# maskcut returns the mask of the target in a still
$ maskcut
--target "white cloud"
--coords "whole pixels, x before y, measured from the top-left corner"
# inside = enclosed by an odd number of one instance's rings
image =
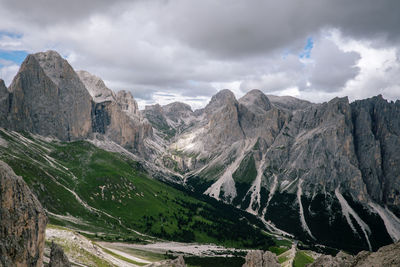
[[[7,87],[10,84],[13,78],[16,74],[18,71],[19,67],[20,66],[14,63],[14,62],[2,59],[0,59],[0,79],[3,79]]]
[[[239,97],[248,90],[255,88],[278,94],[286,93],[316,101],[324,101],[333,96],[348,94],[352,100],[372,95],[374,89],[393,99],[398,98],[398,59],[393,58],[398,51],[396,43],[400,35],[399,18],[395,7],[399,1],[384,4],[371,0],[364,0],[362,6],[359,1],[333,3],[327,0],[322,0],[317,3],[309,1],[255,1],[252,5],[245,1],[232,2],[224,0],[220,1],[128,1],[120,0],[116,2],[87,0],[79,4],[55,2],[50,0],[28,1],[0,0],[0,30],[18,34],[18,36],[0,36],[0,49],[34,52],[50,49],[55,49],[68,59],[76,69],[85,69],[103,78],[109,87],[115,90],[128,89],[144,104],[173,98],[165,96],[165,92],[178,99],[190,101],[197,106],[203,105],[210,96],[220,89],[229,88]],[[315,44],[309,59],[299,58],[306,40],[311,35]],[[16,66],[3,67],[0,75],[8,80]],[[327,35],[332,27],[338,28],[336,34]],[[338,39],[337,32],[345,32],[347,40],[342,36]],[[377,17],[376,10],[386,15]],[[366,18],[361,24],[357,17]],[[202,100],[194,101],[195,96]]]

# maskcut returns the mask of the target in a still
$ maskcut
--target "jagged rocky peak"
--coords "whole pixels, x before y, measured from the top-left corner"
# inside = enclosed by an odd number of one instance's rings
[[[62,82],[68,78],[72,78],[67,76],[68,75],[76,76],[75,72],[68,62],[63,58],[57,52],[52,50],[49,50],[45,52],[39,52],[32,55],[39,63],[48,77],[57,85],[60,86]]]
[[[6,121],[7,113],[8,113],[9,101],[9,93],[7,88],[5,85],[4,80],[0,79],[0,121]]]
[[[233,92],[228,89],[223,89],[213,96],[212,97],[210,101],[205,108],[205,112],[209,115],[219,109],[227,105],[233,105],[237,104],[237,101]]]
[[[192,113],[193,112],[190,105],[180,102],[174,102],[163,106],[164,107],[162,107],[166,114],[174,114],[178,113],[180,114],[190,112],[188,113]]]
[[[252,110],[256,111],[260,109],[264,111],[271,110],[272,106],[267,96],[261,91],[257,89],[253,89],[245,94],[242,98],[239,99],[239,103],[244,105],[248,108]]]
[[[45,230],[47,222],[47,218],[44,210],[39,202],[22,178],[16,175],[12,169],[4,162],[0,160],[0,266],[34,266],[41,267],[43,262],[43,254],[45,239]]]
[[[294,110],[304,109],[310,106],[314,105],[314,104],[308,101],[300,99],[290,96],[283,96],[267,95],[268,98],[272,104],[279,108],[293,111]]]
[[[70,140],[74,139],[85,138],[90,134],[91,128],[91,103],[92,99],[86,88],[68,62],[64,59],[55,51],[48,51],[39,53],[28,55],[22,64],[10,87],[10,92],[12,96],[10,99],[10,111],[8,115],[8,120],[9,128],[17,130],[27,131],[46,136],[54,136],[62,140]]]
[[[125,111],[128,115],[133,116],[138,116],[141,114],[140,113],[137,102],[136,101],[133,97],[131,93],[131,92],[123,90],[117,92],[116,97],[117,102],[120,106],[123,111]]]
[[[84,84],[90,94],[95,102],[115,101],[115,95],[113,91],[108,88],[107,87],[102,79],[97,76],[90,73],[86,71],[80,70],[82,71],[77,71],[77,73],[79,77]]]
[[[8,94],[8,90],[3,79],[0,79],[0,98],[3,97],[3,96]]]
[[[193,112],[190,105],[180,102],[173,102],[162,107],[163,110],[166,116],[172,120],[176,122],[180,119],[184,119],[189,117],[194,114],[193,113]]]

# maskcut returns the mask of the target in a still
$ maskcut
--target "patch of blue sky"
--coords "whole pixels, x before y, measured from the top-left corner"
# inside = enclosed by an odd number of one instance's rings
[[[305,47],[304,47],[302,52],[299,54],[299,58],[310,58],[312,49],[314,45],[314,41],[313,41],[312,37],[308,37],[306,41],[306,43]]]
[[[12,51],[0,50],[0,59],[6,60],[7,61],[11,61],[17,64],[21,64],[26,57],[28,53],[25,51],[20,50]]]

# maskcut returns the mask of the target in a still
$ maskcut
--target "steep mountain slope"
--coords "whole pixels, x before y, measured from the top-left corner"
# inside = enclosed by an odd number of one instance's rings
[[[45,53],[39,53],[32,55],[28,55],[10,86],[10,102],[8,116],[8,123],[2,121],[2,125],[17,130],[24,130],[47,136],[49,135],[54,136],[62,140],[68,140],[88,137],[91,130],[91,97],[77,75],[67,61],[62,58],[54,51],[50,51]]]
[[[185,175],[185,183],[192,189],[241,208],[260,217],[271,231],[293,234],[299,238],[356,251],[363,249],[374,249],[399,239],[400,228],[398,208],[399,176],[398,164],[399,138],[399,103],[389,103],[380,97],[349,103],[348,98],[336,98],[326,103],[318,104],[286,97],[272,97],[273,103],[261,91],[253,90],[237,101],[231,91],[223,90],[213,97],[205,109],[193,113],[198,116],[193,125],[171,140],[163,158],[169,155],[173,162],[165,166],[173,166]]]
[[[194,235],[196,240],[207,234],[205,240],[219,240],[215,232],[202,229],[203,225],[216,225],[205,222],[186,221],[181,231],[176,231],[178,216],[159,214],[140,213],[142,220],[125,211],[125,204],[135,206],[132,183],[144,184],[141,192],[150,190],[151,200],[139,205],[166,207],[167,195],[161,200],[155,196],[164,184],[146,178],[141,166],[156,178],[182,185],[205,201],[210,197],[219,201],[218,208],[229,209],[227,221],[238,221],[230,217],[238,211],[220,203],[231,205],[258,217],[270,231],[355,252],[364,249],[374,250],[381,246],[400,239],[400,101],[389,103],[380,96],[350,103],[347,98],[336,98],[326,103],[315,104],[291,97],[267,96],[258,90],[252,90],[238,100],[230,90],[222,90],[216,94],[204,109],[193,111],[188,105],[177,102],[165,106],[153,105],[140,112],[136,102],[130,93],[123,91],[114,94],[100,78],[83,71],[76,73],[65,59],[53,51],[28,55],[8,90],[0,80],[0,124],[4,128],[0,142],[4,158],[18,174],[23,175],[49,211],[55,214],[52,218],[84,227],[90,222],[96,227],[112,232],[115,227],[124,233],[133,228],[167,238],[194,238],[187,231],[196,226],[202,234]],[[174,203],[182,206],[184,218],[196,218],[204,207],[193,212],[192,201],[181,196]],[[76,143],[50,142],[42,137],[57,137],[61,141],[85,140],[111,151],[119,151],[121,155],[100,150],[86,142]],[[41,136],[22,136],[23,130]],[[164,216],[174,222],[166,228]],[[216,214],[217,209],[207,208],[207,214]],[[143,220],[149,223],[149,228],[143,228]],[[73,199],[67,206],[62,200]],[[153,228],[153,220],[158,222]]]
[[[19,131],[26,131],[44,136],[52,136],[64,141],[97,138],[111,140],[137,154],[146,155],[145,138],[152,138],[152,128],[141,116],[138,110],[137,104],[130,93],[124,92],[113,93],[100,78],[83,71],[76,73],[66,60],[53,50],[30,55],[26,58],[7,91],[4,82],[0,81],[0,100],[1,104],[0,117],[0,126]]]
[[[78,71],[78,75],[90,93],[93,98],[92,121],[92,132],[101,134],[106,138],[117,143],[127,149],[138,154],[145,155],[144,139],[152,136],[152,127],[143,118],[139,112],[137,104],[129,92],[121,91],[116,94],[105,86],[104,82],[99,78],[85,71]]]
[[[37,136],[6,131],[0,128],[0,159],[8,163],[18,175],[22,176],[48,212],[51,222],[90,232],[95,232],[105,239],[135,241],[152,238],[144,234],[177,241],[192,241],[222,244],[238,247],[268,247],[273,244],[272,239],[262,233],[258,227],[263,227],[256,218],[226,205],[215,202],[211,204],[197,199],[185,192],[166,184],[150,178],[140,164],[131,159],[128,152],[124,155],[105,151],[96,147],[89,142],[79,141],[66,143]]]

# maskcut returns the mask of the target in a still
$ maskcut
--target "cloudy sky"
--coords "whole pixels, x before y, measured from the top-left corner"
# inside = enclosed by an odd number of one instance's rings
[[[72,0],[66,1],[44,0],[0,0],[0,76],[9,84],[27,54],[52,49],[57,51],[70,62],[76,70],[84,69],[104,79],[112,90],[129,89],[141,106],[157,102],[163,104],[174,101],[185,101],[195,108],[202,107],[219,89],[230,88],[238,98],[248,91],[257,88],[268,94],[290,95],[316,102],[326,101],[336,96],[349,96],[350,100],[364,98],[379,94],[390,100],[400,99],[400,1],[396,0],[269,0],[200,0],[129,0]]]

